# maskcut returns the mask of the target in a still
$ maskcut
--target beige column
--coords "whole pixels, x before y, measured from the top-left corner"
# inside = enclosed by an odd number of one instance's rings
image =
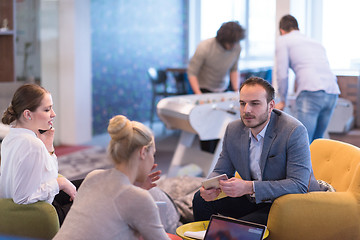
[[[56,135],[56,144],[82,144],[92,139],[92,102],[91,61],[90,7],[90,0],[85,0],[79,1],[73,0],[47,1],[41,0],[41,40],[42,82],[43,86],[52,92],[54,106],[57,116],[55,121]]]

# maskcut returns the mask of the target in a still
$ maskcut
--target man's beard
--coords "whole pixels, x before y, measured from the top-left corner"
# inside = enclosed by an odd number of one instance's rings
[[[243,124],[249,128],[256,128],[260,126],[265,123],[268,119],[268,107],[266,111],[266,112],[258,117],[259,118],[254,118],[259,120],[258,121],[252,124],[247,124],[246,121],[245,123],[241,117],[241,122],[242,120]],[[252,117],[254,116],[252,115],[246,115],[246,114],[243,116]]]

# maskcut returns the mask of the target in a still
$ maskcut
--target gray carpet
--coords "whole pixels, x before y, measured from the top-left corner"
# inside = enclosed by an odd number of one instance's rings
[[[106,152],[106,148],[99,146],[95,146],[62,156],[58,157],[59,173],[63,175],[70,180],[81,179],[85,177],[88,173],[95,169],[103,169],[110,168],[112,165],[111,161],[107,156]]]

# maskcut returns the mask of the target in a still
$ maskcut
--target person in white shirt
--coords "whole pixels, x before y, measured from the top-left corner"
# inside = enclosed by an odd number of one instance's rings
[[[331,71],[324,47],[319,43],[307,37],[299,32],[297,20],[292,15],[284,15],[279,23],[280,35],[276,44],[276,72],[280,101],[274,107],[283,110],[286,105],[288,89],[288,69],[291,68],[295,74],[296,98],[295,117],[307,127],[310,144],[314,139],[323,137],[328,125],[337,101],[340,92],[336,77]]]
[[[45,201],[53,204],[57,211],[61,224],[70,205],[76,194],[76,187],[66,178],[58,174],[58,165],[57,158],[54,152],[53,142],[55,130],[53,127],[53,121],[56,115],[53,109],[53,103],[51,95],[47,90],[36,84],[25,84],[17,89],[10,105],[4,113],[2,119],[2,123],[11,125],[10,131],[3,140],[1,146],[0,187],[0,198],[12,198],[15,203],[20,204],[28,204],[40,201]],[[63,190],[63,194],[67,196],[65,202],[59,194],[59,190]],[[58,202],[55,196],[59,196]]]
[[[80,187],[76,198],[65,220],[63,225],[53,240],[68,239],[125,239],[129,240],[134,239],[152,239],[156,240],[169,239],[161,222],[159,211],[150,193],[144,189],[149,189],[154,186],[154,179],[149,174],[154,167],[154,155],[156,151],[154,137],[150,129],[141,123],[128,120],[125,116],[117,115],[110,120],[108,129],[111,139],[108,148],[109,155],[114,163],[114,168],[103,170],[95,170],[88,174]],[[147,187],[140,183],[146,183]]]

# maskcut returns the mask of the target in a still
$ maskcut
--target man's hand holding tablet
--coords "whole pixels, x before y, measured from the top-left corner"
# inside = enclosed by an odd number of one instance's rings
[[[216,189],[220,188],[219,183],[220,180],[227,180],[228,178],[226,174],[222,174],[206,180],[202,182],[202,186],[206,189],[208,190],[209,189]]]
[[[219,185],[220,180],[228,180],[228,178],[226,174],[222,174],[206,180],[202,182],[202,186],[200,189],[200,194],[205,201],[212,201],[226,197],[226,195],[220,188],[220,183]]]

